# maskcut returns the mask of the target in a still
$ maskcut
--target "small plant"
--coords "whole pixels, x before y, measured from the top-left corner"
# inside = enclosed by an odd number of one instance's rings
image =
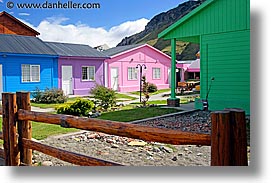
[[[142,90],[144,97],[143,96],[142,101],[143,107],[146,107],[147,105],[147,103],[150,97],[149,94],[148,90],[149,84],[146,80],[146,77],[144,76],[142,76]]]
[[[106,110],[111,107],[116,105],[116,95],[115,91],[109,88],[103,87],[105,86],[97,85],[95,88],[91,89],[91,93],[97,101],[97,105],[105,110]]]
[[[158,89],[156,85],[152,83],[149,83],[148,86],[148,92],[151,93],[158,91]]]
[[[67,101],[67,97],[65,96],[63,91],[61,89],[51,88],[53,89],[46,88],[44,92],[42,91],[38,88],[37,87],[33,93],[32,92],[33,101],[37,103],[53,104],[58,103],[65,103]]]
[[[79,116],[88,116],[90,111],[93,109],[93,105],[92,101],[85,99],[78,99],[77,101],[72,104],[63,106],[57,109],[57,113],[60,114],[65,114]]]

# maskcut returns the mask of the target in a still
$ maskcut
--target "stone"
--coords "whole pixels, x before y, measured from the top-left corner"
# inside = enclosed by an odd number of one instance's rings
[[[86,137],[89,139],[93,139],[97,138],[98,135],[96,134],[91,134]]]
[[[133,149],[126,149],[127,152],[133,152]]]
[[[174,151],[170,148],[165,146],[161,146],[158,148],[164,152],[171,153]]]
[[[81,139],[79,138],[74,138],[75,141],[80,142]]]
[[[111,139],[106,139],[106,142],[109,143],[115,143],[115,141]]]
[[[188,151],[189,149],[188,148],[184,148],[184,151]]]
[[[46,161],[42,162],[41,166],[53,166],[53,163],[50,161]]]
[[[146,151],[146,155],[149,156],[153,156],[153,153],[149,151]]]
[[[177,161],[178,159],[176,156],[172,158],[173,161]]]
[[[202,153],[198,153],[197,156],[202,156],[203,154]]]
[[[153,152],[158,152],[156,153],[160,152],[160,149],[158,147],[153,147],[153,151],[152,149]]]
[[[132,141],[128,143],[128,146],[138,146],[142,147],[146,145],[147,145],[147,143],[142,141]]]
[[[119,145],[115,144],[112,144],[111,148],[119,148]]]

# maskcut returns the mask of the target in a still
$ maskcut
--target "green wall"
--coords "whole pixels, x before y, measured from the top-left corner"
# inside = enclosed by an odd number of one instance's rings
[[[238,31],[207,35],[202,35],[201,38],[201,98],[205,99],[211,84],[211,78],[214,77],[215,79],[212,83],[211,89],[208,98],[210,110],[220,110],[224,108],[242,108],[248,113],[250,113],[250,30],[245,30],[243,31]]]

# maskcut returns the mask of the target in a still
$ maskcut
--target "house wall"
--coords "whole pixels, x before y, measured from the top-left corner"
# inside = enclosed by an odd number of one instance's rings
[[[201,11],[199,11],[194,15],[185,21],[180,25],[171,31],[166,35],[165,34],[165,39],[177,38],[184,37],[190,37],[200,35],[232,31],[250,29],[250,0],[214,0],[211,4],[207,6]],[[186,41],[188,39],[183,39]]]
[[[89,95],[90,90],[98,84],[100,85],[104,85],[104,70],[103,59],[82,58],[62,57],[58,59],[58,87],[62,89],[62,65],[71,66],[72,66],[73,70],[73,94],[76,95]],[[95,66],[95,81],[82,81],[82,66]]]
[[[2,16],[0,16],[0,34],[14,34],[19,35],[32,36],[36,36],[36,33],[33,32],[28,29],[22,25],[20,23],[13,20],[9,17],[4,15]]]
[[[2,64],[3,70],[2,78],[3,86],[3,92],[29,91],[34,91],[37,87],[42,90],[44,90],[47,88],[56,88],[58,87],[57,82],[57,58],[55,58],[47,56],[43,56],[13,55],[4,55],[6,56],[1,55],[0,60],[0,64]],[[22,82],[22,76],[21,65],[23,64],[40,65],[40,82]]]
[[[215,79],[212,84],[208,99],[209,99],[209,110],[220,110],[226,108],[242,108],[248,113],[250,113],[250,30],[245,30],[243,31],[237,31],[217,34],[203,35],[201,39],[201,98],[205,99],[211,84],[211,78],[214,77]]]
[[[111,83],[111,68],[117,67],[119,69],[118,84],[118,91],[122,92],[139,91],[140,84],[140,72],[138,68],[138,80],[128,80],[128,67],[135,67],[139,64],[145,64],[147,68],[145,71],[143,68],[143,75],[145,75],[148,82],[153,83],[159,88],[157,89],[162,89],[169,88],[168,73],[168,69],[170,68],[171,62],[170,58],[169,58],[147,46],[128,52],[116,57],[106,60],[108,64],[108,87],[112,88]],[[153,68],[161,68],[161,79],[153,79]]]

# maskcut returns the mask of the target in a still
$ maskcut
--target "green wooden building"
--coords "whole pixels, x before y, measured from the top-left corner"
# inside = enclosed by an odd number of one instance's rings
[[[202,100],[208,99],[209,110],[222,110],[225,108],[241,108],[245,110],[247,114],[250,114],[250,0],[208,0],[175,23],[159,34],[159,38],[163,38],[167,40],[171,40],[171,54],[172,58],[171,73],[171,87],[171,97],[169,100],[171,105],[178,105],[175,93],[176,47],[176,41],[182,41],[200,43],[201,65],[201,99],[196,101],[196,108],[202,109]]]

